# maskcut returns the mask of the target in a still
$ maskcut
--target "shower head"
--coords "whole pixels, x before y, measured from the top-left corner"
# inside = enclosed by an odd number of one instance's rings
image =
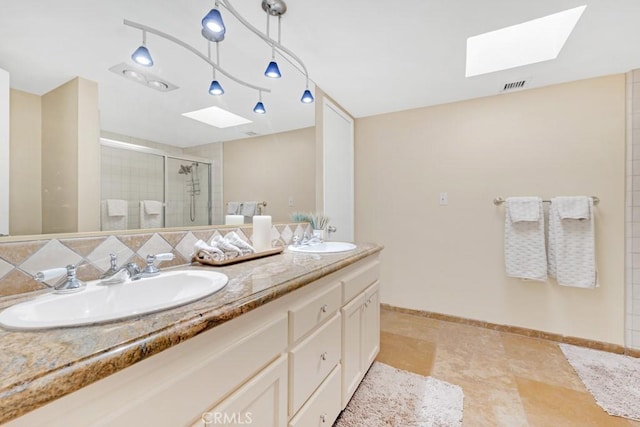
[[[177,173],[181,174],[185,174],[186,175],[191,173],[192,169],[192,165],[180,165],[179,172]]]

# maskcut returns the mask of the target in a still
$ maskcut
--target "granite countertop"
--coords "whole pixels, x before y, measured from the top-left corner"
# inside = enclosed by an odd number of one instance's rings
[[[85,386],[264,304],[381,250],[381,246],[374,244],[359,244],[355,250],[341,253],[323,254],[285,253],[222,267],[212,267],[197,265],[179,267],[191,269],[214,269],[227,275],[230,281],[223,290],[211,296],[183,306],[126,320],[98,325],[37,331],[19,332],[0,329],[0,423],[6,422]]]

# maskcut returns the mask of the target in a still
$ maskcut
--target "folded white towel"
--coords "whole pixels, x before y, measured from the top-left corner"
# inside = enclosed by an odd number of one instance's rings
[[[163,216],[161,211],[157,214],[151,214],[147,213],[146,205],[148,201],[139,201],[139,228],[143,229],[158,228],[163,227]],[[161,202],[157,202],[161,208]],[[154,211],[152,208],[152,212]]]
[[[507,204],[505,210],[505,221],[504,244],[506,274],[511,277],[534,280],[543,281],[547,280],[547,264],[544,233],[544,222],[542,201],[539,197],[537,201],[538,220],[517,221],[513,221],[510,209],[510,204]]]
[[[587,198],[589,211],[586,219],[562,219],[559,210],[560,203],[558,198],[554,198],[549,209],[549,253],[548,260],[550,276],[555,277],[559,285],[587,288],[598,287],[597,272],[595,254],[595,232],[593,212],[593,202],[591,198]],[[584,216],[581,212],[577,215]]]
[[[254,201],[246,201],[248,202],[243,202],[242,205],[240,214],[246,216],[252,216],[256,215],[256,213],[258,202]]]
[[[512,222],[529,221],[539,221],[541,214],[541,210],[540,208],[542,201],[540,197],[510,197],[506,199],[506,208]]]
[[[143,200],[142,202],[144,206],[144,210],[147,215],[160,215],[162,214],[162,210],[163,204],[161,201],[153,200]]]
[[[569,197],[555,197],[553,202],[556,206],[561,219],[590,219],[590,202],[591,198],[586,196],[571,196]]]
[[[126,200],[118,199],[107,199],[106,202],[107,208],[107,212],[108,216],[128,216],[128,203]]]
[[[105,231],[118,230],[124,230],[128,229],[128,213],[125,211],[124,215],[119,215],[113,216],[108,214],[108,200],[101,200],[101,211],[100,215],[101,221],[101,230]]]
[[[234,215],[240,214],[239,210],[240,212],[241,203],[231,201],[233,202],[228,202],[227,207],[227,214]]]

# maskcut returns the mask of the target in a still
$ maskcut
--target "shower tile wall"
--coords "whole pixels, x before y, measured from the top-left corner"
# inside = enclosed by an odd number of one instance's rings
[[[627,117],[626,190],[626,234],[625,238],[626,242],[626,280],[626,325],[625,338],[626,346],[635,349],[640,349],[640,70],[635,70],[627,74]]]
[[[224,221],[224,207],[222,206],[223,200],[223,172],[222,168],[223,160],[223,143],[213,143],[200,146],[186,148],[182,151],[187,154],[208,159],[212,161],[211,181],[212,183],[211,193],[212,213],[212,220],[213,224],[222,224]]]
[[[128,203],[128,229],[140,228],[139,217],[139,201],[144,200],[164,200],[164,180],[163,176],[164,172],[163,160],[161,156],[102,146],[101,151],[101,199],[126,199]]]
[[[209,225],[208,197],[209,189],[209,169],[208,165],[200,163],[196,168],[193,163],[185,160],[168,158],[168,184],[166,218],[165,227],[172,227]],[[194,174],[194,180],[199,191],[195,196],[195,214],[192,221],[191,202],[191,175]],[[178,173],[181,165],[191,166],[191,174],[182,174]]]

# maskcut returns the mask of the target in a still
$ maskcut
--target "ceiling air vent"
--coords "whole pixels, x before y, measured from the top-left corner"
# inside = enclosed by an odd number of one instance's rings
[[[246,135],[250,137],[256,136],[259,135],[259,134],[253,131],[252,131],[245,132]]]
[[[514,90],[523,88],[527,82],[527,80],[522,80],[520,81],[512,82],[504,84],[504,86],[502,89],[503,92],[506,91]]]

